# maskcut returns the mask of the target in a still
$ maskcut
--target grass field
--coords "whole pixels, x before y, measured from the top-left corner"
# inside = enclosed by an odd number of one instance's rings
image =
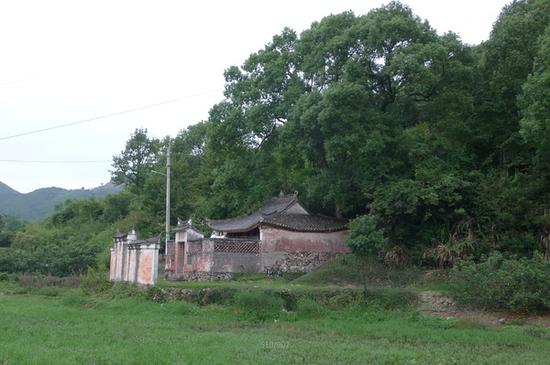
[[[78,280],[68,278],[58,282],[50,278],[20,277],[0,282],[0,365],[25,364],[366,364],[548,364],[550,357],[550,328],[514,325],[486,326],[454,319],[438,318],[418,312],[414,301],[417,291],[445,289],[445,281],[413,269],[389,271],[379,266],[366,273],[369,289],[365,305],[362,290],[362,281],[357,278],[358,264],[352,257],[342,257],[306,275],[272,279],[256,274],[242,275],[229,282],[172,282],[161,280],[156,289],[143,292],[129,286],[118,285],[96,294],[87,294],[74,285]],[[188,292],[184,299],[194,301],[166,300],[159,292]]]
[[[341,309],[329,309],[312,302],[300,302],[294,312],[281,311],[274,317],[261,321],[235,304],[198,306],[187,302],[176,301],[157,303],[140,296],[123,298],[103,295],[85,295],[79,289],[47,288],[20,291],[15,284],[3,283],[0,289],[0,330],[0,364],[272,364],[548,364],[550,357],[550,330],[536,327],[512,326],[486,327],[421,315],[413,309],[389,310],[377,305],[357,305]]]

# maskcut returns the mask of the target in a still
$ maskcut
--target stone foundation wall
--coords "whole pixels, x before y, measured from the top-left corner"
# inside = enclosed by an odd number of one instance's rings
[[[270,261],[274,263],[270,266],[264,266],[263,271],[268,275],[279,275],[286,272],[295,273],[304,272],[308,272],[328,261],[338,254],[323,252],[299,252],[297,253],[287,253],[276,255],[278,257],[274,257],[275,255],[264,254],[265,261]]]
[[[178,280],[191,281],[201,281],[222,280],[229,280],[233,278],[233,274],[228,272],[185,272],[184,274],[171,276],[170,279]]]
[[[289,231],[263,225],[260,230],[260,240],[246,239],[206,239],[191,241],[179,241],[174,252],[176,267],[165,273],[169,279],[196,280],[230,279],[233,273],[262,272],[272,276],[287,272],[309,272],[339,254],[349,252],[349,249],[345,243],[347,231],[331,232],[299,232]],[[176,239],[186,238],[181,231],[182,236]]]
[[[267,226],[261,226],[261,271],[270,274],[278,274],[286,272],[308,272],[324,263],[339,254],[350,252],[350,250],[346,244],[347,231],[327,232],[299,232],[289,231]]]

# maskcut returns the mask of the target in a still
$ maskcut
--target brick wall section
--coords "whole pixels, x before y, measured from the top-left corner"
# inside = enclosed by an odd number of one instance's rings
[[[169,278],[189,280],[206,280],[214,278],[229,278],[233,273],[244,272],[264,272],[268,274],[278,274],[284,272],[308,272],[336,255],[350,251],[345,243],[347,231],[327,232],[295,232],[264,225],[260,229],[260,241],[248,239],[205,239],[187,242],[185,232],[176,233],[175,260],[177,267],[173,272],[167,273]]]
[[[339,254],[350,252],[346,244],[347,231],[327,232],[297,232],[279,229],[274,227],[266,226],[261,226],[261,271],[271,274],[286,272],[307,272],[319,266],[333,257]]]
[[[158,255],[159,247],[158,240],[148,240],[140,241],[134,240],[115,238],[111,249],[110,268],[110,280],[128,282],[146,286],[154,285],[157,279],[158,265]]]
[[[176,245],[174,241],[169,241],[166,248],[165,259],[165,269],[167,272],[175,272],[176,264],[175,259]]]
[[[250,253],[255,254],[259,253],[260,249],[260,243],[258,240],[236,239],[212,239],[214,242],[214,252],[235,253]]]

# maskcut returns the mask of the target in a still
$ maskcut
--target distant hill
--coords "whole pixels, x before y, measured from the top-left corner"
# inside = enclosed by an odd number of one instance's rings
[[[71,200],[84,199],[92,197],[102,197],[108,194],[120,191],[121,187],[110,183],[91,189],[83,189],[69,190],[57,187],[41,188],[26,194],[18,192],[5,184],[0,182],[0,214],[16,216],[25,221],[34,221],[42,219],[52,213],[57,205],[67,200]]]
[[[6,201],[10,199],[18,196],[22,194],[5,184],[1,182],[0,183],[0,203]]]

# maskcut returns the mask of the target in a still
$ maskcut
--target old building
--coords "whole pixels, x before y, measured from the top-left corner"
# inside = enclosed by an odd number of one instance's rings
[[[167,277],[177,279],[195,279],[226,278],[237,272],[263,272],[269,274],[288,272],[306,272],[318,266],[334,256],[349,251],[345,243],[347,231],[346,222],[335,218],[310,214],[299,202],[296,195],[281,195],[269,200],[258,210],[249,215],[223,220],[209,220],[208,225],[213,231],[211,237],[207,238],[189,222],[179,221],[176,231],[175,240],[168,246],[166,272]]]
[[[113,243],[111,248],[110,265],[110,281],[119,281],[133,283],[140,285],[153,285],[156,283],[158,268],[159,237],[150,238],[145,240],[137,240],[137,234],[133,228],[128,234],[118,234],[113,237]]]

